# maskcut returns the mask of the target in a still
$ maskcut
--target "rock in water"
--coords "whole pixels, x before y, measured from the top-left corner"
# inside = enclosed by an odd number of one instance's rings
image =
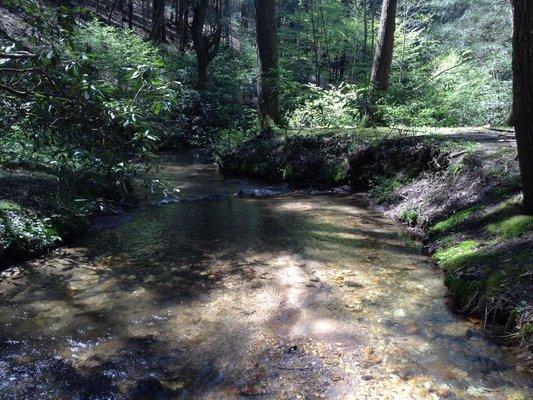
[[[182,201],[181,200],[178,196],[172,195],[167,195],[157,202],[155,202],[151,205],[156,206],[161,206],[165,205],[178,203]]]

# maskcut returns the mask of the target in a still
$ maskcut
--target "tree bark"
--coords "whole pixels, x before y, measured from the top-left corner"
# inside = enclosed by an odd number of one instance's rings
[[[367,15],[368,11],[367,6],[367,0],[362,0],[363,14],[363,42],[362,46],[363,58],[363,64],[365,67],[365,79],[367,76],[367,72],[368,74],[366,67],[367,63],[368,41],[368,20]]]
[[[245,30],[248,29],[249,25],[249,14],[247,0],[241,0],[241,25]]]
[[[222,10],[223,20],[224,34],[226,47],[229,49],[231,48],[232,24],[231,23],[231,4],[230,0],[224,0]]]
[[[158,43],[162,43],[166,41],[165,22],[165,0],[153,0],[152,19],[152,24],[149,36],[149,39],[153,41]]]
[[[268,129],[271,121],[277,125],[281,125],[281,116],[279,110],[278,77],[278,54],[277,33],[276,4],[275,0],[255,0],[256,20],[256,36],[259,70],[259,76],[257,88],[258,92],[258,106],[261,126],[262,130]]]
[[[189,41],[189,11],[190,5],[188,0],[182,0],[180,3],[179,17],[180,23],[180,51],[182,54],[184,53]]]
[[[389,84],[390,69],[392,62],[394,42],[395,21],[397,4],[397,0],[384,0],[383,2],[379,28],[378,41],[376,47],[371,75],[371,83],[377,91],[387,91]]]
[[[526,213],[533,215],[533,0],[512,0],[514,25],[513,35],[513,108],[510,123],[514,126],[516,138],[524,199],[523,204]]]
[[[197,59],[197,79],[196,86],[198,90],[204,90],[207,85],[208,75],[207,71],[208,65],[217,54],[221,38],[220,9],[218,0],[215,7],[216,21],[214,31],[210,37],[206,37],[203,32],[205,23],[207,18],[208,6],[208,0],[196,0],[193,11],[194,13],[191,25],[191,32],[195,51]]]
[[[130,30],[133,29],[133,0],[128,0],[128,27]]]

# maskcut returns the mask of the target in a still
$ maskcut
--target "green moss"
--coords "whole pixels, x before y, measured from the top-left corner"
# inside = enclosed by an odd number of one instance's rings
[[[437,250],[432,257],[445,269],[449,271],[455,270],[478,255],[479,249],[479,243],[472,240],[467,240],[455,245]]]
[[[405,209],[402,209],[398,214],[397,218],[398,220],[406,223],[411,226],[414,226],[416,223],[418,218],[418,214],[417,210],[409,208]]]
[[[517,238],[522,236],[529,232],[533,232],[533,216],[521,215],[517,215],[502,220],[487,226],[487,231],[497,236],[502,239],[506,239]]]
[[[458,227],[470,217],[473,213],[481,208],[480,206],[474,206],[456,213],[430,227],[429,230],[430,235],[439,235],[450,231]]]

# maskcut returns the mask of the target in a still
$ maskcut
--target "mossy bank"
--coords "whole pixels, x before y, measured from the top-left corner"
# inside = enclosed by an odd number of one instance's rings
[[[355,190],[367,190],[371,202],[390,216],[406,224],[425,238],[425,247],[445,273],[446,284],[458,310],[480,316],[484,324],[505,327],[505,331],[524,342],[530,341],[533,321],[533,217],[521,214],[519,173],[513,135],[485,130],[461,130],[457,132],[429,135],[390,133],[370,136],[356,132],[327,132],[279,135],[265,133],[219,152],[217,156],[221,171],[301,185],[334,186],[349,185]]]
[[[39,255],[86,232],[88,228],[87,219],[74,211],[64,199],[59,188],[58,178],[53,175],[46,173],[19,169],[15,170],[3,169],[0,173],[0,186],[3,190],[0,194],[0,266],[4,266]]]

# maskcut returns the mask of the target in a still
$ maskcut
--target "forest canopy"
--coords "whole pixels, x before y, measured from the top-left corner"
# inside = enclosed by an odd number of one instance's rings
[[[90,189],[82,183],[88,197],[119,198],[130,190],[131,181],[139,167],[149,168],[155,150],[210,145],[227,150],[254,134],[267,122],[258,112],[257,104],[278,129],[293,130],[379,126],[424,126],[439,127],[507,125],[511,106],[512,72],[511,68],[512,16],[508,3],[488,0],[406,0],[402,1],[356,0],[281,0],[276,2],[244,0],[60,0],[51,7],[38,0],[8,0],[5,6],[19,17],[15,20],[6,19],[0,26],[2,59],[1,91],[3,135],[2,162],[38,164],[58,171],[72,188],[80,175],[90,176]],[[379,30],[386,11],[391,6],[391,30]],[[382,38],[387,42],[391,59],[381,58],[378,51]],[[386,90],[376,91],[376,72],[386,76]],[[373,69],[377,60],[385,60],[383,73]]]

